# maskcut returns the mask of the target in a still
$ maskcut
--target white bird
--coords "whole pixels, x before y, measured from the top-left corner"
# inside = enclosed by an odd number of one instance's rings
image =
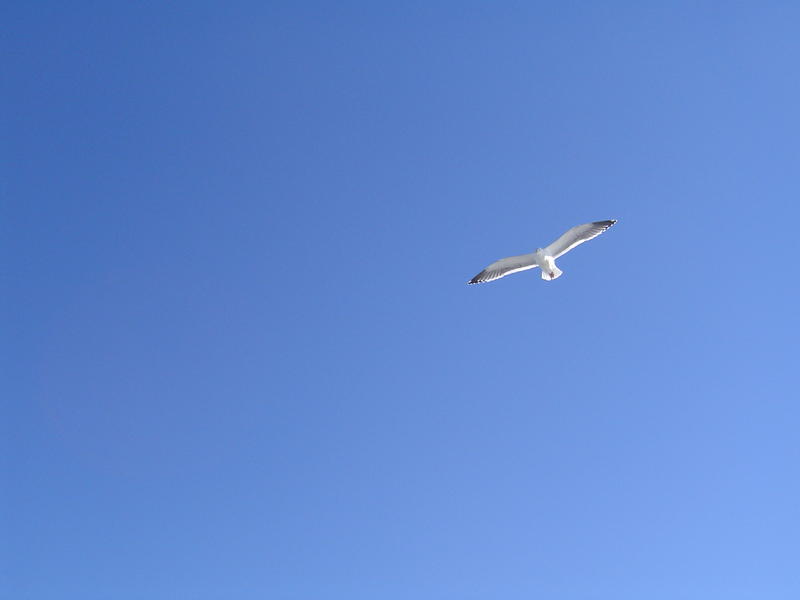
[[[510,274],[538,267],[542,269],[541,277],[545,280],[553,280],[559,277],[563,272],[555,265],[555,260],[577,246],[598,236],[615,224],[617,219],[594,222],[576,226],[570,229],[547,247],[538,249],[532,253],[509,257],[498,260],[489,265],[467,283],[472,284],[487,282],[498,279]]]

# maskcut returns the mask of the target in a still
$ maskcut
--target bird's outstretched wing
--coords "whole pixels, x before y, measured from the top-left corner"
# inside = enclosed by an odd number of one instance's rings
[[[576,226],[570,229],[545,249],[545,254],[558,258],[580,244],[596,237],[607,230],[617,222],[616,220],[604,220]]]
[[[473,284],[492,281],[513,273],[530,269],[538,266],[534,259],[536,253],[530,253],[501,259],[489,265],[469,281],[468,284]]]

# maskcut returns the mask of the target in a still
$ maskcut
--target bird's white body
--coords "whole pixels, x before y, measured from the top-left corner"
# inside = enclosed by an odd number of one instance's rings
[[[552,280],[558,278],[563,272],[556,266],[554,257],[546,253],[545,249],[539,248],[534,254],[536,264],[541,270],[541,278],[545,280]]]
[[[468,282],[471,284],[492,281],[513,273],[538,267],[542,269],[541,278],[550,281],[558,278],[563,272],[555,265],[555,260],[575,247],[599,235],[615,224],[617,220],[608,220],[584,224],[572,228],[547,247],[538,249],[533,253],[509,257],[495,261]]]

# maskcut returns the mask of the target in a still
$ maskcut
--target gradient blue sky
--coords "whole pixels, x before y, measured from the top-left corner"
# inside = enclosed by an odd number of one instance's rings
[[[3,293],[3,599],[370,599],[728,600],[800,598],[800,409],[798,405],[798,223],[800,219],[800,6],[795,2],[209,3],[8,2],[4,6]],[[546,284],[535,271],[477,287],[464,283],[490,261],[548,243],[570,225],[618,217],[617,227],[559,261],[565,276]]]

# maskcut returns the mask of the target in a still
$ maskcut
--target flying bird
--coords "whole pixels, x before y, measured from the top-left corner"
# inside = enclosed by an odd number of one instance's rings
[[[541,277],[545,280],[553,280],[559,277],[563,272],[555,265],[555,260],[577,246],[600,235],[616,223],[616,219],[593,222],[576,226],[570,229],[547,247],[538,249],[532,253],[509,257],[498,260],[489,265],[467,283],[472,284],[487,282],[498,279],[510,274],[539,267],[542,269]]]

